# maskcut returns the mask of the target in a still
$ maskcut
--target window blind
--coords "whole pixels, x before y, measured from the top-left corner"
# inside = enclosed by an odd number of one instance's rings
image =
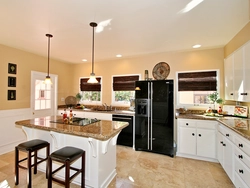
[[[99,77],[95,78],[97,79],[98,83],[88,83],[86,82],[90,79],[88,78],[81,78],[80,81],[80,90],[83,91],[101,91],[101,78]]]
[[[117,76],[113,77],[113,90],[116,91],[131,91],[135,90],[135,81],[138,81],[139,79],[139,75],[134,75],[136,76]]]
[[[216,71],[209,71],[207,72],[196,72],[182,73],[178,73],[178,91],[216,91],[217,89],[217,81],[216,77],[217,77]]]

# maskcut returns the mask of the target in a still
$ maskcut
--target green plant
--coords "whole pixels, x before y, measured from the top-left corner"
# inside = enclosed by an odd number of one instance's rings
[[[76,96],[76,98],[79,102],[81,100],[83,96],[82,95],[81,93],[77,93]]]
[[[223,99],[219,97],[217,92],[215,92],[213,93],[208,95],[208,100],[212,103],[214,104],[214,108],[215,107],[215,103],[219,104],[223,104],[224,100]]]

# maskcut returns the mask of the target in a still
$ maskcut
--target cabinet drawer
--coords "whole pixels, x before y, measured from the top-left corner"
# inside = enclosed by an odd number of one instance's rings
[[[242,139],[238,137],[235,138],[235,143],[236,147],[243,151],[249,156],[250,156],[250,144],[245,141]]]
[[[249,186],[250,186],[250,180],[249,175],[250,177],[250,171],[248,167],[247,169],[247,165],[246,167],[241,161],[240,162],[238,158],[235,158],[235,171],[244,182]]]
[[[220,132],[228,139],[234,143],[234,135],[235,133],[224,126],[222,125],[220,125],[219,128],[219,132]]]
[[[242,161],[249,169],[250,167],[250,157],[247,156],[244,152],[237,148],[235,148],[234,151],[235,157],[239,159],[238,160]]]
[[[197,121],[196,126],[198,128],[210,129],[214,129],[215,130],[217,125],[216,121],[200,120],[202,121]]]
[[[178,125],[184,127],[196,127],[196,122],[191,120],[179,120],[178,124],[179,123]]]
[[[236,172],[235,175],[234,185],[237,187],[235,188],[249,188],[245,183],[239,176]]]

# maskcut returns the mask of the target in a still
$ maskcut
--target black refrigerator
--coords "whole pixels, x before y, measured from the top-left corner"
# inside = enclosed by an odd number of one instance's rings
[[[134,130],[135,138],[135,150],[147,151],[157,153],[168,155],[174,157],[176,153],[176,150],[174,146],[174,87],[173,80],[154,80],[150,81],[136,81],[135,84],[135,132]]]

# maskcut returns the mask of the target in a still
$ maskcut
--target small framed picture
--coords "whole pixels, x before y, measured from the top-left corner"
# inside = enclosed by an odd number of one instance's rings
[[[17,72],[17,65],[15,64],[9,63],[8,66],[8,73],[11,74],[16,74]]]
[[[8,100],[16,100],[16,90],[8,90]]]
[[[9,75],[8,80],[8,87],[16,87],[16,77],[10,77]]]

